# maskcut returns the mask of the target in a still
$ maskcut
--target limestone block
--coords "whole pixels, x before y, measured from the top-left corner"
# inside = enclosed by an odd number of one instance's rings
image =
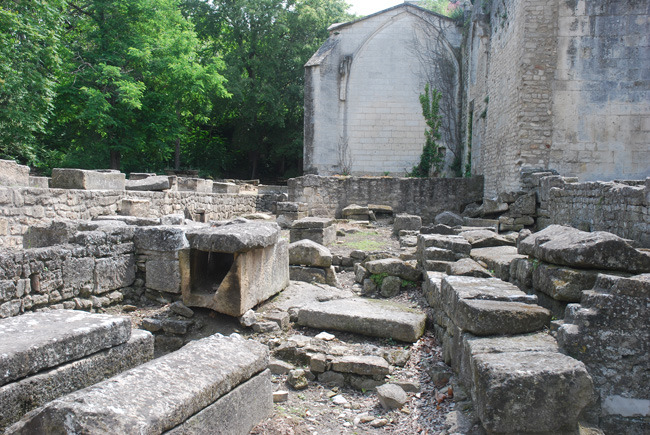
[[[209,433],[217,435],[244,435],[249,434],[252,428],[266,419],[273,411],[274,392],[269,370],[264,371],[238,386],[233,390],[177,427],[166,433],[170,435],[188,435],[202,432],[209,428]]]
[[[137,251],[143,251],[175,252],[189,247],[189,243],[185,235],[185,230],[181,228],[169,226],[157,226],[153,227],[139,227],[135,229],[134,236],[134,241]]]
[[[225,337],[219,334],[191,342],[179,350],[124,372],[107,380],[55,400],[29,414],[9,429],[13,433],[50,433],[56,428],[65,427],[76,433],[160,433],[173,429],[192,418],[203,419],[196,414],[207,408],[236,387],[267,368],[268,360],[268,349],[261,344],[237,336]],[[247,398],[261,405],[272,398],[270,394],[258,403],[254,397]],[[223,425],[236,425],[237,422],[222,421]],[[263,386],[260,391],[268,391],[268,386]],[[265,404],[267,410],[272,407]],[[234,415],[226,412],[229,417]]]
[[[185,233],[192,249],[210,252],[238,253],[256,249],[268,247],[276,243],[279,238],[280,228],[276,223],[262,222],[249,222],[245,223],[236,223],[225,225],[219,227],[190,229]]]
[[[508,211],[509,208],[507,203],[501,202],[495,199],[489,199],[485,198],[482,205],[480,210],[482,216],[490,216]]]
[[[510,281],[511,266],[515,260],[528,258],[517,253],[517,248],[513,246],[498,246],[496,247],[491,247],[472,249],[470,255],[474,260],[485,263],[488,269],[494,272],[495,276],[505,281]]]
[[[131,332],[130,319],[121,317],[66,310],[55,310],[28,314],[0,321],[0,373],[0,386],[50,367],[80,358],[98,351],[124,343],[129,339]]]
[[[146,217],[151,214],[151,201],[147,200],[139,199],[134,199],[125,199],[121,200],[120,205],[120,214],[125,216]]]
[[[234,183],[224,182],[213,182],[212,189],[212,193],[219,194],[235,194],[239,193],[239,186]]]
[[[334,220],[330,218],[318,217],[308,217],[294,222],[291,229],[314,229],[318,228],[322,229],[330,227],[334,224]]]
[[[463,225],[463,217],[455,213],[448,211],[439,214],[435,217],[434,222],[436,224],[441,224],[446,225],[451,227]]]
[[[333,359],[331,365],[331,370],[343,373],[349,373],[370,376],[383,376],[389,374],[389,365],[385,359],[377,356],[359,355],[349,355],[338,357]]]
[[[139,179],[133,179],[133,174],[131,174],[129,180],[126,180],[125,185],[125,190],[140,191],[159,191],[168,190],[170,187],[170,181],[168,176],[159,176],[155,175]]]
[[[441,310],[442,304],[441,297],[441,293],[442,279],[446,274],[439,272],[427,272],[425,276],[423,281],[422,288],[423,294],[428,303],[430,307]]]
[[[469,256],[472,246],[466,239],[460,236],[431,234],[418,236],[418,252],[424,252],[425,248],[434,247],[451,250],[455,253]]]
[[[125,190],[125,175],[116,170],[88,170],[64,168],[55,168],[52,172],[52,177],[50,187],[54,188],[69,189],[94,190]]]
[[[494,219],[474,218],[464,217],[463,222],[464,226],[472,227],[476,227],[493,228],[496,233],[498,231],[499,223],[498,219]]]
[[[293,243],[305,239],[311,240],[317,243],[325,246],[333,244],[336,240],[336,230],[334,224],[323,228],[301,228],[295,226],[296,222],[299,222],[305,219],[302,219],[294,222],[290,231],[290,241]]]
[[[306,304],[301,307],[298,316],[299,325],[320,329],[346,331],[370,336],[390,338],[407,342],[415,342],[423,334],[426,321],[426,315],[418,311],[396,303],[356,298],[351,298]]]
[[[456,254],[451,250],[433,247],[429,247],[424,250],[424,259],[427,260],[442,261],[451,262],[456,261]]]
[[[472,366],[475,391],[473,395],[477,412],[484,427],[491,432],[523,433],[528,432],[540,432],[555,433],[565,430],[576,430],[580,413],[593,398],[593,383],[583,363],[559,353],[549,352],[509,352],[480,354],[473,357]]]
[[[47,177],[33,176],[29,176],[29,187],[34,188],[42,188],[46,189],[49,188],[49,178]]]
[[[23,236],[23,247],[27,249],[65,244],[69,243],[77,229],[77,223],[70,221],[56,220],[45,226],[31,226]]]
[[[459,235],[460,229],[450,227],[446,225],[440,224],[434,224],[436,225],[424,226],[420,230],[420,234],[431,234],[452,235]]]
[[[488,278],[492,277],[489,271],[475,261],[470,258],[464,258],[455,262],[449,263],[447,266],[446,272],[448,275],[465,276],[469,276],[481,278]]]
[[[362,206],[355,204],[351,204],[342,209],[342,219],[363,220],[369,220],[369,210],[367,206]]]
[[[64,287],[72,289],[80,289],[85,286],[92,287],[94,281],[93,280],[95,264],[95,260],[91,257],[81,258],[71,257],[66,259],[62,266],[62,272]]]
[[[180,265],[182,260],[176,260],[151,258],[146,261],[145,278],[145,287],[151,289],[171,293],[181,293],[182,274]],[[186,251],[184,254],[189,255]]]
[[[365,262],[366,269],[372,274],[386,274],[389,276],[396,276],[409,281],[418,281],[422,279],[421,272],[416,268],[414,264],[394,258],[390,258],[386,259],[383,259]]]
[[[132,331],[130,339],[126,342],[92,354],[77,360],[60,365],[56,367],[0,387],[0,402],[4,404],[0,410],[0,430],[4,430],[8,426],[17,421],[27,412],[46,403],[66,394],[79,390],[146,362],[152,359],[154,355],[154,343],[153,336],[148,332],[136,329]]]
[[[332,265],[332,255],[329,249],[309,239],[300,240],[289,245],[289,263],[292,265],[301,265],[327,268]]]
[[[182,285],[183,302],[188,306],[195,306],[209,308],[222,313],[237,317],[284,289],[289,283],[289,260],[287,243],[284,239],[277,241],[277,225],[261,224],[246,224],[263,226],[260,237],[251,237],[252,233],[241,227],[235,236],[222,232],[217,238],[208,233],[200,233],[208,236],[208,241],[201,241],[197,233],[190,237],[190,243],[202,247],[221,247],[222,251],[205,251],[198,249],[191,249],[188,268],[190,272],[188,279]],[[243,246],[247,249],[233,254],[228,253],[231,249]],[[264,247],[248,248],[252,245],[264,244]],[[274,239],[278,242],[268,245],[268,241]],[[219,228],[232,228],[238,225],[232,225]],[[274,231],[272,236],[269,228]]]
[[[213,181],[205,179],[197,178],[191,178],[177,177],[177,190],[180,191],[193,192],[208,193],[212,193],[213,189]]]
[[[129,180],[132,181],[136,181],[143,180],[148,178],[158,176],[154,173],[139,173],[131,172],[129,175]]]
[[[135,264],[135,256],[132,254],[97,259],[94,271],[94,290],[97,295],[111,290],[115,290],[126,287],[131,286],[135,280],[136,265]]]
[[[536,210],[536,203],[535,192],[530,192],[520,196],[511,204],[509,206],[508,214],[512,216],[529,215],[534,215]]]
[[[408,400],[407,396],[403,389],[399,386],[395,384],[385,384],[377,387],[377,393],[380,403],[384,409],[388,410],[401,408]]]
[[[332,266],[326,268],[308,267],[289,265],[290,280],[295,281],[312,282],[336,286],[338,285],[336,274]]]
[[[472,249],[501,246],[515,246],[515,241],[511,239],[502,236],[490,230],[483,229],[481,230],[472,230],[460,232],[458,235],[466,239],[471,245]]]
[[[537,331],[548,325],[551,316],[549,310],[536,305],[531,305],[518,302],[508,302],[485,300],[472,300],[462,299],[456,306],[456,312],[448,314],[455,324],[463,330],[478,335],[511,334],[516,334]]]
[[[393,227],[393,233],[398,234],[402,230],[408,230],[419,231],[422,226],[422,220],[420,216],[405,214],[406,213],[401,213],[396,215],[394,220]]]
[[[532,290],[532,277],[535,267],[535,263],[526,256],[522,256],[522,258],[514,258],[511,263],[509,275],[510,277],[510,281],[517,284],[527,290]]]
[[[529,255],[548,263],[572,267],[613,270],[636,273],[650,272],[650,253],[635,249],[625,240],[611,233],[600,231],[589,233],[571,227],[556,225],[551,225],[543,230],[530,235],[519,242],[518,250],[521,255]]]
[[[29,180],[29,173],[30,171],[28,166],[20,165],[16,162],[12,160],[0,160],[0,186],[13,187],[27,187],[30,185]]]
[[[533,272],[533,287],[536,291],[540,291],[557,300],[569,302],[579,302],[583,291],[592,289],[596,281],[598,275],[598,271],[584,270],[574,269],[549,265],[545,263],[540,263]]]
[[[382,281],[380,288],[380,295],[386,298],[390,298],[398,295],[401,289],[402,281],[399,277],[395,276],[386,276]]]

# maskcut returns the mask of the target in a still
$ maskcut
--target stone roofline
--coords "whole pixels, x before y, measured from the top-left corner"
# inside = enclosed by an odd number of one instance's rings
[[[396,9],[404,8],[410,11],[408,12],[414,13],[409,9],[413,9],[419,12],[423,12],[437,17],[443,19],[453,22],[454,20],[449,17],[439,14],[424,8],[411,3],[402,3],[392,7],[382,10],[355,20],[343,23],[335,23],[328,27],[328,31],[330,31],[330,34],[335,31],[362,21]]]

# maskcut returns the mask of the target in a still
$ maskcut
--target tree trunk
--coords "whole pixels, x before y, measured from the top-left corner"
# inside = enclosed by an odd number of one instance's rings
[[[258,168],[259,156],[259,152],[255,151],[251,151],[250,153],[249,151],[249,158],[251,165],[251,179],[255,179],[257,176]]]
[[[175,144],[175,149],[174,168],[176,171],[180,170],[180,156],[181,152],[180,143],[180,138],[177,138]]]
[[[113,169],[120,170],[121,158],[121,154],[119,150],[110,150],[110,168]]]

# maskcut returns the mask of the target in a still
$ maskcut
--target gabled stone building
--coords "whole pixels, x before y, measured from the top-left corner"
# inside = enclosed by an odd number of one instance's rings
[[[323,175],[346,174],[398,175],[410,170],[419,160],[424,142],[425,124],[419,99],[427,82],[437,88],[441,87],[435,65],[431,65],[431,41],[435,41],[451,72],[450,97],[455,120],[460,112],[458,79],[460,68],[458,60],[462,31],[450,19],[410,4],[402,4],[358,20],[331,26],[329,38],[306,64],[304,172]]]

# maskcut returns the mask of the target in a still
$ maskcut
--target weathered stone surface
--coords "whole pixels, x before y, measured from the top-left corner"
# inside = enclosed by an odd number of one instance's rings
[[[129,339],[131,332],[130,319],[121,317],[66,310],[56,310],[44,312],[32,313],[0,321],[0,380],[0,386],[50,367],[80,358],[98,351],[124,343]]]
[[[252,428],[265,419],[273,412],[273,406],[274,396],[270,373],[266,370],[240,385],[180,425],[166,433],[170,435],[186,435],[209,432],[210,434],[225,435],[244,435],[249,434]]]
[[[402,279],[397,276],[386,276],[382,281],[380,288],[380,295],[386,298],[390,298],[398,295],[401,289],[402,283]]]
[[[377,393],[379,401],[383,408],[388,410],[397,408],[401,408],[409,400],[404,390],[400,386],[393,384],[385,384],[377,387]]]
[[[556,300],[571,302],[579,302],[582,295],[582,291],[592,289],[596,281],[598,275],[598,271],[590,271],[560,267],[543,263],[539,263],[533,272],[533,288],[546,294]]]
[[[371,336],[391,338],[407,342],[414,342],[423,334],[426,320],[425,314],[413,309],[392,302],[354,298],[349,298],[312,304],[301,307],[298,316],[299,325],[320,329],[345,331]]]
[[[223,182],[213,182],[212,189],[212,193],[225,194],[235,194],[239,193],[239,187],[235,183]]]
[[[465,276],[469,276],[481,278],[488,278],[492,277],[489,271],[475,261],[470,258],[464,258],[452,263],[447,265],[446,273],[449,275]]]
[[[434,220],[435,224],[439,224],[446,225],[450,227],[459,226],[463,225],[463,217],[455,213],[448,211],[444,211],[446,212],[441,213],[436,216]]]
[[[226,337],[215,335],[192,342],[177,351],[154,360],[87,388],[55,400],[31,412],[9,429],[13,433],[53,433],[63,427],[77,433],[160,433],[174,428],[210,405],[237,386],[265,369],[268,363],[268,349],[262,345],[236,336]]]
[[[458,327],[465,331],[478,335],[509,334],[517,334],[536,331],[548,325],[551,316],[548,310],[539,306],[516,302],[508,302],[485,300],[467,300],[463,299],[457,304],[455,313],[447,313]]]
[[[308,381],[306,377],[306,372],[302,369],[296,369],[289,371],[287,378],[287,383],[293,388],[297,390],[301,390],[308,387]]]
[[[17,421],[27,412],[61,396],[81,389],[101,381],[126,370],[144,363],[152,359],[154,355],[154,343],[153,336],[148,332],[134,329],[128,342],[92,354],[72,362],[65,363],[56,367],[0,387],[0,401],[3,405],[0,411],[0,430],[4,430],[8,426]]]
[[[533,432],[553,432],[576,429],[580,413],[593,398],[593,383],[583,363],[559,353],[543,352],[480,353],[473,358],[472,367],[475,390],[474,401],[479,416],[483,425],[488,431],[516,433]]]
[[[65,168],[54,168],[52,171],[52,178],[50,184],[51,188],[92,190],[125,190],[125,175],[116,170],[88,170]]]
[[[237,318],[250,309],[284,289],[289,283],[288,249],[286,240],[280,240],[270,246],[238,252],[233,257],[230,269],[222,275],[218,276],[204,276],[202,280],[196,280],[182,286],[183,303],[191,307],[195,306],[208,308]],[[227,252],[255,242],[248,237],[251,233],[247,230],[239,233],[240,238],[236,239],[225,237]],[[216,243],[218,238],[210,239],[209,246],[224,246]],[[278,225],[272,224],[272,231],[279,231]],[[262,233],[272,238],[264,227]],[[211,255],[207,252],[203,256],[196,254],[197,258]],[[198,246],[205,246],[203,242],[197,241]],[[239,225],[230,225],[221,228],[234,227]],[[270,224],[255,224],[265,227]],[[197,259],[194,267],[201,262]],[[274,237],[279,237],[275,232]],[[268,238],[262,238],[268,242]]]
[[[213,185],[213,181],[205,179],[197,178],[193,178],[177,177],[177,190],[180,191],[196,192],[205,193],[212,193]]]
[[[273,310],[279,310],[288,311],[297,310],[302,307],[317,304],[320,302],[338,299],[344,299],[353,297],[354,293],[349,290],[337,288],[325,285],[295,281],[291,281],[289,286],[285,290],[270,301],[266,302],[260,309],[264,311]]]
[[[452,262],[457,260],[456,255],[453,251],[446,249],[439,248],[433,247],[424,249],[424,256],[425,260],[441,261],[445,261]]]
[[[100,258],[96,260],[94,273],[95,287],[94,293],[99,294],[109,291],[127,287],[133,284],[135,280],[136,265],[135,264],[135,256],[132,254],[112,257]]]
[[[422,220],[420,216],[415,215],[411,215],[403,213],[398,213],[395,217],[393,225],[393,233],[398,235],[400,230],[409,230],[418,231],[422,226]]]
[[[424,252],[425,248],[433,247],[450,250],[456,253],[469,256],[472,248],[471,244],[461,236],[429,234],[430,235],[418,235],[418,252]]]
[[[430,234],[451,235],[457,235],[460,231],[460,229],[453,228],[449,226],[441,224],[435,224],[437,225],[423,226],[420,230],[420,234]]]
[[[30,226],[27,231],[23,236],[23,247],[26,249],[45,247],[69,243],[77,230],[77,223],[65,220],[54,220],[47,225],[39,226]]]
[[[343,219],[364,220],[369,220],[369,210],[367,206],[361,206],[356,204],[352,204],[345,207],[341,212]]]
[[[135,180],[131,179],[127,180],[125,186],[126,190],[143,191],[162,191],[170,188],[169,176],[152,176],[143,179]]]
[[[170,293],[181,293],[181,272],[179,260],[157,259],[153,258],[146,261],[145,284],[147,288]]]
[[[125,198],[120,203],[119,211],[120,215],[128,216],[141,217],[146,217],[150,215],[151,205],[151,201],[143,199]]]
[[[489,216],[497,214],[502,213],[508,210],[508,203],[500,202],[496,199],[492,199],[484,198],[483,203],[480,209],[480,214],[483,216]]]
[[[332,266],[325,268],[294,266],[289,266],[289,276],[291,281],[301,281],[311,283],[315,283],[324,284],[337,287],[338,282],[336,274]]]
[[[472,249],[470,255],[474,260],[485,263],[488,269],[494,272],[495,277],[499,278],[505,281],[510,281],[511,263],[517,259],[525,259],[526,257],[517,253],[517,248],[513,246],[498,246],[496,247],[492,247]]]
[[[194,316],[194,311],[189,308],[186,306],[180,301],[173,302],[170,306],[171,311],[181,316],[188,318],[190,318]]]
[[[187,229],[186,236],[192,249],[197,249],[202,251],[213,252],[234,253],[247,251],[259,248],[264,248],[274,244],[279,240],[280,227],[275,223],[261,222],[248,222],[246,223],[237,223],[214,228],[207,228]]]
[[[135,247],[140,251],[148,251],[171,252],[188,248],[189,244],[185,234],[185,229],[172,226],[156,226],[152,227],[139,227],[135,229],[134,238]]]
[[[421,278],[421,273],[413,264],[394,258],[388,258],[379,260],[369,261],[365,263],[366,270],[372,274],[380,274],[385,273],[389,276],[397,276],[403,279],[411,281],[419,281]]]
[[[290,244],[289,247],[289,264],[294,265],[301,265],[328,268],[332,265],[332,255],[329,249],[311,240],[304,239]]]
[[[338,357],[332,360],[331,366],[331,370],[338,372],[372,376],[381,376],[389,374],[389,365],[385,359],[377,356],[361,355],[350,355],[346,356]]]
[[[16,162],[12,160],[4,160],[0,159],[0,186],[13,187],[29,187],[29,174],[30,170],[28,166],[20,165]]]
[[[292,225],[292,229],[314,229],[319,228],[321,229],[329,227],[334,224],[334,220],[330,218],[316,217],[308,217],[294,221]]]
[[[45,189],[49,188],[49,179],[48,177],[36,176],[29,176],[29,187],[34,188],[38,188]]]
[[[520,254],[528,255],[548,263],[573,267],[626,271],[634,273],[650,272],[650,253],[637,250],[630,245],[627,241],[613,234],[601,231],[589,233],[570,227],[558,225],[552,225],[542,230],[529,236],[519,242],[518,249]]]
[[[471,245],[473,249],[500,246],[515,246],[515,242],[494,232],[489,230],[482,229],[480,230],[472,230],[460,232],[459,235],[467,240]]]
[[[425,277],[423,281],[422,288],[423,293],[430,307],[437,308],[442,308],[441,292],[442,280],[447,274],[440,272],[427,272]]]

